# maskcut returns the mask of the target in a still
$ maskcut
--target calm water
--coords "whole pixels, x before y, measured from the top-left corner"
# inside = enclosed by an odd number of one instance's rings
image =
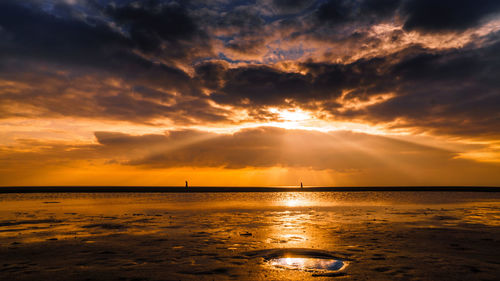
[[[34,277],[72,276],[77,279],[84,272],[98,279],[117,275],[115,271],[125,274],[125,280],[143,272],[170,274],[167,280],[192,279],[280,279],[301,280],[311,278],[335,278],[340,273],[347,278],[374,280],[439,278],[444,267],[457,273],[457,278],[487,278],[498,273],[497,253],[500,222],[500,193],[442,192],[284,192],[280,193],[108,193],[5,194],[0,195],[0,244],[2,248],[0,264],[0,279],[24,273],[27,280]],[[61,260],[49,265],[43,258],[48,246]],[[70,260],[63,259],[67,249],[73,249]],[[457,251],[470,257],[457,256]],[[50,274],[50,267],[59,269]],[[22,251],[29,249],[29,256]],[[420,268],[423,263],[427,269]]]

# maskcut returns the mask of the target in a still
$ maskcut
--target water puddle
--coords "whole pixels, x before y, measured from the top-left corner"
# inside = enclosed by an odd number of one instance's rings
[[[308,271],[340,271],[345,268],[347,264],[341,260],[331,259],[313,258],[291,257],[285,257],[272,259],[268,263],[272,266],[280,268],[301,270]]]
[[[248,252],[246,254],[247,256],[256,257],[261,257],[266,260],[267,264],[275,268],[283,269],[298,270],[312,272],[314,276],[338,276],[345,275],[344,271],[348,264],[348,258],[339,258],[338,256],[331,252],[321,250],[297,248],[293,249],[281,248],[279,249],[270,249]]]

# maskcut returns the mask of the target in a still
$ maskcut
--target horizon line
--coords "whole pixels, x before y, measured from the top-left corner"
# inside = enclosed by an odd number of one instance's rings
[[[97,185],[93,186],[87,185],[42,185],[38,186],[0,186],[0,193],[97,193],[130,192],[142,193],[153,192],[174,193],[201,192],[338,192],[371,191],[427,191],[470,192],[500,192],[500,186],[419,186],[415,185],[409,186],[315,186],[305,186],[302,188],[299,186],[191,186],[187,187],[183,186],[153,186],[149,185],[143,186],[113,186]]]

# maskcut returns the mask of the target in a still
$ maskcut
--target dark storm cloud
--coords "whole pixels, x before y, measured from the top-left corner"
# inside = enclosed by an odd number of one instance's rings
[[[417,30],[434,32],[443,31],[459,31],[476,26],[486,17],[500,11],[500,1],[494,0],[484,0],[480,1],[468,0],[442,0],[438,1],[432,0],[407,0],[403,7],[403,15],[407,16],[403,27],[408,30]]]
[[[316,12],[316,16],[319,21],[323,23],[336,24],[344,23],[354,19],[355,13],[353,9],[352,2],[348,1],[344,1],[332,0],[334,1],[329,1],[320,6]]]
[[[197,65],[195,69],[196,75],[201,85],[206,87],[210,89],[218,89],[223,86],[223,84],[225,81],[225,74],[228,67],[228,63],[218,61],[220,62],[208,62]]]
[[[2,29],[2,43],[0,43],[0,57],[5,61],[13,61],[11,66],[18,67],[25,61],[29,63],[39,62],[52,64],[61,70],[73,70],[89,67],[94,71],[105,71],[118,74],[127,79],[136,79],[140,82],[148,82],[159,83],[162,87],[173,88],[180,87],[184,90],[188,89],[189,76],[181,70],[173,66],[155,62],[138,55],[134,51],[134,47],[137,43],[110,27],[108,23],[100,20],[88,22],[78,18],[62,18],[15,3],[9,2],[0,3],[0,25]]]
[[[383,17],[392,16],[395,12],[400,6],[403,0],[365,0],[360,3],[360,15],[368,15],[379,16]]]
[[[359,1],[339,0],[330,0],[320,5],[314,14],[319,23],[335,25],[353,22],[362,22],[367,20],[378,21],[390,16],[394,16],[396,10],[400,5],[402,1],[400,0],[363,0]]]
[[[306,73],[293,73],[281,71],[267,66],[246,66],[235,68],[229,68],[220,63],[205,63],[198,66],[196,72],[203,85],[212,90],[211,98],[218,103],[238,106],[249,109],[264,106],[276,106],[297,105],[307,108],[314,102],[315,108],[329,111],[336,120],[348,120],[352,118],[363,118],[370,122],[390,122],[403,118],[407,127],[420,127],[427,130],[460,135],[500,135],[500,91],[500,83],[497,77],[500,72],[500,41],[480,48],[471,46],[458,50],[435,51],[417,46],[408,48],[390,56],[359,60],[349,64],[338,64],[315,62],[301,63],[300,67]],[[383,102],[356,109],[344,109],[342,104],[351,100],[357,102],[369,101],[372,96],[392,93],[392,98]],[[461,126],[452,126],[457,123]]]
[[[249,103],[253,106],[268,105],[279,105],[283,103],[286,98],[301,99],[302,96],[313,95],[322,95],[318,92],[313,92],[313,86],[304,75],[293,73],[282,72],[267,66],[254,66],[242,67],[234,69],[225,69],[222,75],[216,72],[221,70],[216,67],[202,66],[205,71],[209,69],[216,73],[204,73],[205,76],[222,76],[223,80],[222,82],[223,86],[215,91],[211,96],[214,101],[225,104],[243,105]]]
[[[248,54],[258,54],[265,43],[265,40],[261,38],[236,38],[227,42],[225,45],[228,49],[235,51],[239,53]]]
[[[273,106],[284,104],[286,99],[290,99],[299,103],[306,103],[314,101],[324,101],[339,97],[345,89],[357,88],[358,92],[379,93],[388,88],[381,83],[375,84],[383,81],[390,84],[389,80],[379,73],[379,68],[387,60],[376,58],[369,60],[361,60],[348,65],[340,64],[320,63],[308,62],[300,65],[303,70],[307,70],[307,74],[285,72],[266,66],[247,66],[236,68],[225,68],[221,63],[209,63],[201,64],[197,69],[198,74],[207,87],[211,87],[214,91],[210,97],[215,101],[221,103],[246,106],[260,106],[264,105]]]
[[[461,135],[500,135],[500,82],[497,78],[500,72],[500,41],[480,49],[454,50],[438,53],[421,52],[405,58],[394,66],[388,75],[398,80],[397,87],[398,95],[394,98],[385,102],[367,109],[367,114],[372,118],[384,120],[393,120],[399,117],[405,118],[417,127],[425,127],[443,132]]]
[[[104,22],[97,22],[91,25],[81,20],[59,18],[39,10],[35,10],[15,2],[8,1],[0,3],[0,24],[3,32],[0,56],[4,58],[20,57],[65,63],[102,66],[103,60],[112,58],[112,54],[119,54],[123,50],[131,46],[131,41],[110,29]]]
[[[254,54],[259,52],[259,51],[264,45],[268,36],[266,29],[266,22],[258,9],[250,5],[243,5],[233,8],[231,11],[222,13],[213,17],[212,18],[210,23],[217,32],[223,35],[221,38],[226,48],[239,53],[248,54]]]
[[[323,56],[328,57],[333,53],[337,52],[342,54],[346,59],[368,49],[375,49],[380,47],[383,38],[370,32],[373,26],[379,24],[401,24],[400,8],[402,4],[403,0],[359,0],[355,1],[343,0],[331,0],[329,1],[317,1],[310,11],[299,16],[285,18],[280,20],[280,30],[289,32],[289,37],[293,39],[332,44],[331,49]]]
[[[58,69],[51,69],[44,66],[29,64],[25,65],[21,68],[14,64],[0,61],[0,69],[7,71],[2,77],[14,84],[0,85],[0,113],[1,118],[16,117],[82,117],[100,119],[110,119],[144,123],[148,123],[153,119],[166,118],[182,124],[205,122],[209,121],[220,122],[225,120],[225,110],[212,107],[206,97],[198,96],[178,96],[175,91],[179,89],[186,89],[182,92],[189,94],[192,90],[190,85],[178,85],[183,81],[174,81],[170,82],[167,78],[155,77],[154,73],[145,71],[128,80],[103,72],[99,75],[84,73],[60,73]],[[130,87],[131,83],[137,86]]]
[[[213,104],[226,105],[251,112],[249,121],[262,120],[268,106],[291,107],[326,111],[335,120],[362,120],[378,124],[402,119],[407,127],[459,135],[500,135],[498,77],[500,73],[498,33],[474,36],[472,42],[455,49],[408,44],[382,53],[375,52],[389,41],[399,43],[408,31],[414,31],[435,45],[434,36],[477,28],[500,10],[500,2],[491,0],[480,1],[376,0],[285,1],[277,0],[251,2],[243,1],[145,1],[78,1],[73,6],[60,1],[6,1],[0,2],[0,72],[2,79],[9,82],[0,85],[0,117],[71,116],[123,120],[146,123],[163,118],[182,124],[211,122],[230,122],[230,112]],[[392,94],[390,99],[373,104],[351,108],[346,107],[347,103],[362,103],[382,94]],[[251,65],[237,55],[257,56],[264,53],[281,56],[277,59],[264,58]],[[375,35],[370,28],[382,22],[395,29],[388,35]],[[325,45],[325,53],[316,55],[308,61],[301,56]],[[296,66],[293,71],[265,61],[281,61]],[[372,49],[376,55],[354,57]],[[354,55],[339,56],[335,52],[344,50]]]
[[[157,1],[149,1],[144,3],[133,3],[123,6],[110,5],[106,7],[105,12],[114,20],[119,24],[123,26],[130,35],[130,39],[142,50],[148,52],[158,52],[161,57],[165,56],[179,58],[184,58],[195,52],[203,48],[208,49],[208,37],[202,30],[195,19],[191,17],[185,7],[177,3],[164,3]],[[196,40],[196,44],[192,43]]]
[[[313,0],[272,0],[272,4],[281,12],[288,13],[296,13],[301,11],[311,6],[315,1]]]
[[[0,58],[0,70],[2,78],[18,84],[29,85],[20,92],[12,87],[3,87],[1,94],[2,117],[23,116],[73,116],[117,119],[138,122],[144,122],[154,118],[170,118],[182,123],[189,123],[198,120],[223,120],[221,110],[213,109],[201,95],[199,90],[188,74],[173,65],[159,62],[159,58],[149,58],[136,52],[137,48],[147,51],[159,50],[166,42],[174,45],[161,54],[161,59],[173,59],[186,56],[191,51],[205,47],[200,42],[203,36],[181,6],[151,6],[149,13],[145,7],[135,8],[128,6],[109,8],[105,10],[130,30],[131,36],[127,36],[104,19],[88,17],[74,17],[68,10],[75,11],[71,6],[60,3],[56,12],[61,15],[60,6],[66,8],[64,16],[51,14],[31,2],[21,3],[13,1],[0,2]],[[13,111],[10,107],[23,104],[35,108],[35,112],[19,112],[15,106]],[[106,81],[112,79],[122,81],[122,87],[108,85]],[[142,41],[139,34],[156,39],[155,43]],[[174,93],[181,94],[174,100]]]
[[[444,0],[440,1],[428,0],[361,0],[357,1],[341,0],[331,0],[322,3],[314,13],[316,18],[320,23],[334,25],[350,23],[375,22],[382,20],[385,18],[401,17],[404,22],[404,28],[408,30],[417,30],[427,32],[460,31],[479,25],[483,19],[500,11],[500,2],[495,0],[473,1],[475,0]]]

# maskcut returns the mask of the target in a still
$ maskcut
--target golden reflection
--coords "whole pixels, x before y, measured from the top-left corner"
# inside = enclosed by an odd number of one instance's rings
[[[273,244],[282,245],[288,247],[295,247],[308,248],[314,245],[310,244],[315,229],[311,229],[308,223],[312,217],[308,212],[298,211],[287,211],[283,212],[275,212],[272,217],[271,225],[267,242]]]
[[[342,261],[340,260],[330,259],[310,258],[296,257],[285,257],[271,260],[270,263],[272,266],[290,269],[294,269],[310,271],[311,270],[319,270],[338,271],[343,269],[347,265]]]
[[[313,205],[315,205],[319,202],[311,202],[310,197],[309,195],[309,197],[303,193],[293,192],[289,192],[291,193],[284,193],[281,199],[277,201],[277,205],[279,206],[294,207],[305,207]]]
[[[286,201],[285,200],[285,205],[289,207],[295,207],[301,205],[301,203],[304,203],[300,201],[302,200],[295,199],[291,199]]]
[[[269,219],[269,223],[270,227],[268,233],[266,241],[274,247],[287,247],[308,248],[319,247],[323,244],[335,243],[336,239],[329,239],[329,241],[325,241],[321,238],[324,237],[322,230],[312,226],[310,222],[316,215],[316,211],[303,207],[312,206],[317,206],[318,202],[307,193],[293,192],[279,193],[273,204],[278,208],[284,210],[273,212]]]

